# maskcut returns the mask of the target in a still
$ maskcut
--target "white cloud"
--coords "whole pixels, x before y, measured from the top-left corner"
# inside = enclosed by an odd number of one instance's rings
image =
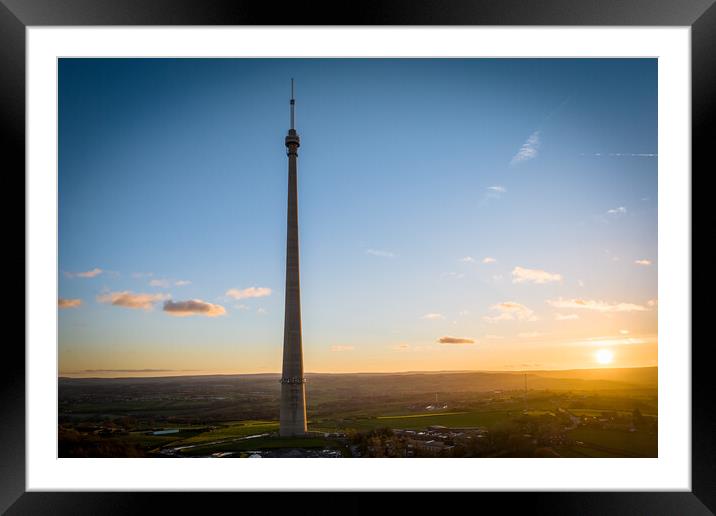
[[[543,270],[522,268],[523,267],[515,267],[512,272],[513,283],[520,283],[529,282],[538,284],[542,284],[552,282],[561,282],[563,278],[560,274],[547,272]]]
[[[254,298],[265,297],[270,295],[272,291],[270,288],[262,287],[250,287],[242,290],[234,288],[232,288],[226,291],[225,295],[229,297],[233,298],[237,300],[250,298]]]
[[[641,259],[639,260],[635,260],[634,263],[638,265],[645,266],[650,266],[652,263],[652,261],[647,259]]]
[[[389,251],[372,249],[367,249],[365,252],[370,255],[380,257],[391,258],[396,257],[394,253]]]
[[[109,304],[126,308],[151,310],[154,303],[170,298],[165,294],[156,294],[134,293],[130,291],[122,291],[120,292],[111,292],[97,296],[97,301],[101,303]]]
[[[623,206],[619,206],[619,207],[607,210],[607,214],[616,216],[626,214],[628,210],[624,207]]]
[[[598,300],[572,299],[564,299],[560,298],[556,300],[548,300],[547,303],[556,308],[577,309],[584,309],[601,312],[623,312],[648,311],[647,307],[631,303],[619,302],[609,302]]]
[[[483,258],[482,261],[483,264],[488,264],[497,262],[497,260],[495,258],[487,256],[488,257]]]
[[[473,339],[456,337],[444,336],[439,339],[437,343],[444,344],[474,344],[475,342]]]
[[[177,317],[184,317],[196,315],[202,315],[208,317],[216,317],[226,314],[225,308],[221,305],[209,303],[198,299],[183,301],[174,301],[168,300],[164,302],[163,309],[167,314]]]
[[[491,186],[486,188],[486,193],[482,202],[486,202],[492,199],[500,199],[504,193],[508,190],[504,187],[499,185]]]
[[[74,277],[85,278],[93,278],[101,274],[103,270],[99,268],[95,268],[88,271],[80,272],[65,272],[65,275],[70,278],[76,278]]]
[[[524,305],[516,302],[509,301],[493,305],[490,309],[498,314],[493,316],[486,316],[482,318],[486,321],[493,323],[505,321],[510,321],[514,320],[521,321],[536,321],[537,319],[533,311]]]
[[[78,308],[82,303],[82,299],[72,299],[58,298],[58,307],[61,309]]]
[[[175,287],[176,286],[183,286],[191,284],[191,281],[187,280],[178,280],[174,282]]]
[[[535,131],[529,136],[527,140],[520,148],[511,161],[511,166],[534,158],[538,155],[538,149],[540,145],[540,131]]]
[[[487,187],[487,190],[497,193],[506,193],[507,189],[503,186],[497,185],[493,186],[491,186]]]
[[[423,314],[422,319],[431,320],[441,320],[445,319],[445,315],[438,313],[428,313],[424,315]]]
[[[473,257],[469,256],[465,256],[465,257],[459,259],[460,262],[467,263],[475,263],[475,259]]]
[[[262,308],[258,308],[257,310],[257,314],[262,315],[267,315],[268,313],[266,309]]]

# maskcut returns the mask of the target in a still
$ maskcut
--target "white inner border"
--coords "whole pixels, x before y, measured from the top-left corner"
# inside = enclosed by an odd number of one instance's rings
[[[690,151],[690,28],[566,27],[309,28],[211,27],[172,28],[68,27],[28,27],[27,32],[27,345],[27,490],[349,490],[691,490],[691,362]],[[659,459],[275,459],[265,460],[169,459],[57,459],[57,373],[56,350],[57,298],[57,57],[87,57],[271,57],[659,57],[659,158],[659,312],[667,315],[659,319]]]

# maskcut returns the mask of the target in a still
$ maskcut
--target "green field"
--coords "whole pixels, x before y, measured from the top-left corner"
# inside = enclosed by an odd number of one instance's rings
[[[265,433],[274,432],[278,430],[279,424],[277,421],[256,421],[250,420],[223,424],[212,430],[206,431],[182,440],[181,445],[186,445],[230,439]]]
[[[603,429],[580,427],[569,432],[569,438],[585,443],[581,446],[574,446],[578,450],[587,452],[590,447],[599,453],[605,453],[600,456],[648,457],[656,457],[658,453],[658,441],[656,433],[631,432],[619,430]],[[588,456],[599,456],[594,454]]]
[[[569,409],[570,413],[576,416],[601,417],[604,413],[608,413],[613,412],[621,416],[632,416],[632,410],[622,410],[600,409],[579,409]],[[656,417],[656,414],[641,414],[645,417]]]
[[[377,419],[392,419],[415,418],[433,417],[440,416],[451,416],[461,414],[465,414],[469,412],[461,412],[437,413],[410,414],[404,415],[378,416]]]
[[[532,416],[539,416],[548,415],[555,416],[555,412],[547,410],[530,410],[526,412],[527,415]]]
[[[372,418],[361,418],[353,420],[332,421],[328,420],[317,422],[314,428],[318,430],[333,431],[341,428],[362,431],[378,428],[407,429],[421,430],[434,425],[450,427],[470,427],[483,426],[490,427],[501,421],[519,415],[518,411],[472,411],[468,412],[438,413],[383,416]]]
[[[181,450],[181,454],[187,456],[204,456],[220,452],[236,452],[262,450],[286,448],[338,448],[335,441],[319,438],[297,438],[263,437],[258,438],[203,445],[192,448]]]

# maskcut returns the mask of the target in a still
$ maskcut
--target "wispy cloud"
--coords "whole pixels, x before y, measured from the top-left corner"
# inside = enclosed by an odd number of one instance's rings
[[[142,373],[165,372],[194,372],[199,370],[185,369],[160,369],[146,368],[144,369],[86,369],[79,371],[74,371],[62,372],[59,374],[95,373]]]
[[[438,313],[428,313],[424,315],[423,314],[422,319],[431,320],[441,320],[445,319],[445,315]]]
[[[605,157],[658,157],[658,153],[580,153],[580,156]]]
[[[596,347],[630,345],[643,344],[655,339],[655,336],[645,335],[642,337],[608,336],[599,336],[586,338],[581,340],[573,341],[571,345],[582,346]]]
[[[492,199],[500,199],[507,191],[506,187],[499,185],[492,186],[486,187],[486,191],[484,196],[482,202],[487,202]]]
[[[170,298],[165,294],[158,294],[134,293],[130,291],[122,291],[120,292],[111,292],[97,296],[97,301],[101,303],[109,304],[126,308],[137,309],[143,309],[148,310],[152,309],[154,303]]]
[[[437,343],[444,344],[473,344],[475,343],[474,339],[445,336],[439,339]]]
[[[354,350],[354,346],[344,345],[335,345],[331,346],[331,352],[341,352],[352,351]]]
[[[368,249],[367,248],[366,253],[366,254],[374,256],[388,258],[392,258],[396,255],[392,252],[384,250]]]
[[[489,256],[482,259],[482,263],[485,264],[495,263],[498,261],[494,258]]]
[[[139,279],[153,276],[153,272],[134,272],[130,275],[134,278]]]
[[[232,298],[237,300],[251,298],[256,298],[265,297],[270,295],[272,291],[270,288],[262,287],[248,287],[250,288],[240,289],[232,288],[226,291],[225,295]]]
[[[223,306],[206,302],[199,299],[193,299],[184,301],[174,301],[168,300],[164,302],[163,309],[167,314],[177,317],[184,317],[198,315],[202,315],[208,317],[215,317],[223,315],[227,312]]]
[[[536,269],[529,269],[517,266],[512,270],[512,283],[523,283],[527,282],[541,284],[552,282],[561,282],[563,278],[560,274],[547,272],[547,271]]]
[[[470,256],[466,256],[464,257],[459,259],[458,261],[464,263],[475,263],[476,260],[472,257]]]
[[[260,307],[256,310],[257,314],[262,315],[267,315],[268,313],[266,309]]]
[[[617,216],[625,214],[628,212],[627,208],[623,207],[624,206],[619,206],[619,207],[607,210],[606,214],[610,215]]]
[[[178,280],[174,281],[169,279],[164,279],[156,278],[158,279],[153,279],[149,281],[149,286],[163,288],[168,288],[172,285],[177,286],[183,286],[191,284],[191,282],[187,280]]]
[[[490,309],[497,314],[496,315],[482,317],[485,321],[493,323],[505,321],[511,321],[515,320],[520,321],[536,321],[537,319],[533,311],[524,305],[516,302],[509,301],[493,305]]]
[[[103,270],[99,268],[95,268],[88,271],[80,272],[66,272],[64,273],[67,277],[72,278],[78,277],[79,278],[93,278],[101,274],[102,274]]]
[[[58,307],[61,309],[67,309],[80,307],[82,303],[82,299],[72,299],[58,298]]]
[[[540,144],[540,131],[534,131],[529,137],[512,159],[510,163],[513,165],[533,159],[538,155],[538,151]]]
[[[648,308],[642,305],[623,302],[609,302],[598,300],[572,299],[566,299],[560,298],[556,300],[547,300],[547,303],[556,308],[573,309],[583,309],[606,313],[619,312],[627,312],[648,311]]]
[[[647,259],[641,259],[639,260],[635,260],[634,263],[638,265],[645,266],[650,266],[652,263],[652,261]]]

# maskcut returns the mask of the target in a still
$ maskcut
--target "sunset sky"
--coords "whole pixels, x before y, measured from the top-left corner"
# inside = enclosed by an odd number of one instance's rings
[[[451,370],[505,370],[651,366],[657,364],[657,61],[653,59],[61,59],[59,63],[59,373],[72,376],[112,376],[280,372],[283,328],[287,161],[283,139],[287,130],[290,77],[296,80],[299,151],[299,209],[304,362],[307,372]]]

